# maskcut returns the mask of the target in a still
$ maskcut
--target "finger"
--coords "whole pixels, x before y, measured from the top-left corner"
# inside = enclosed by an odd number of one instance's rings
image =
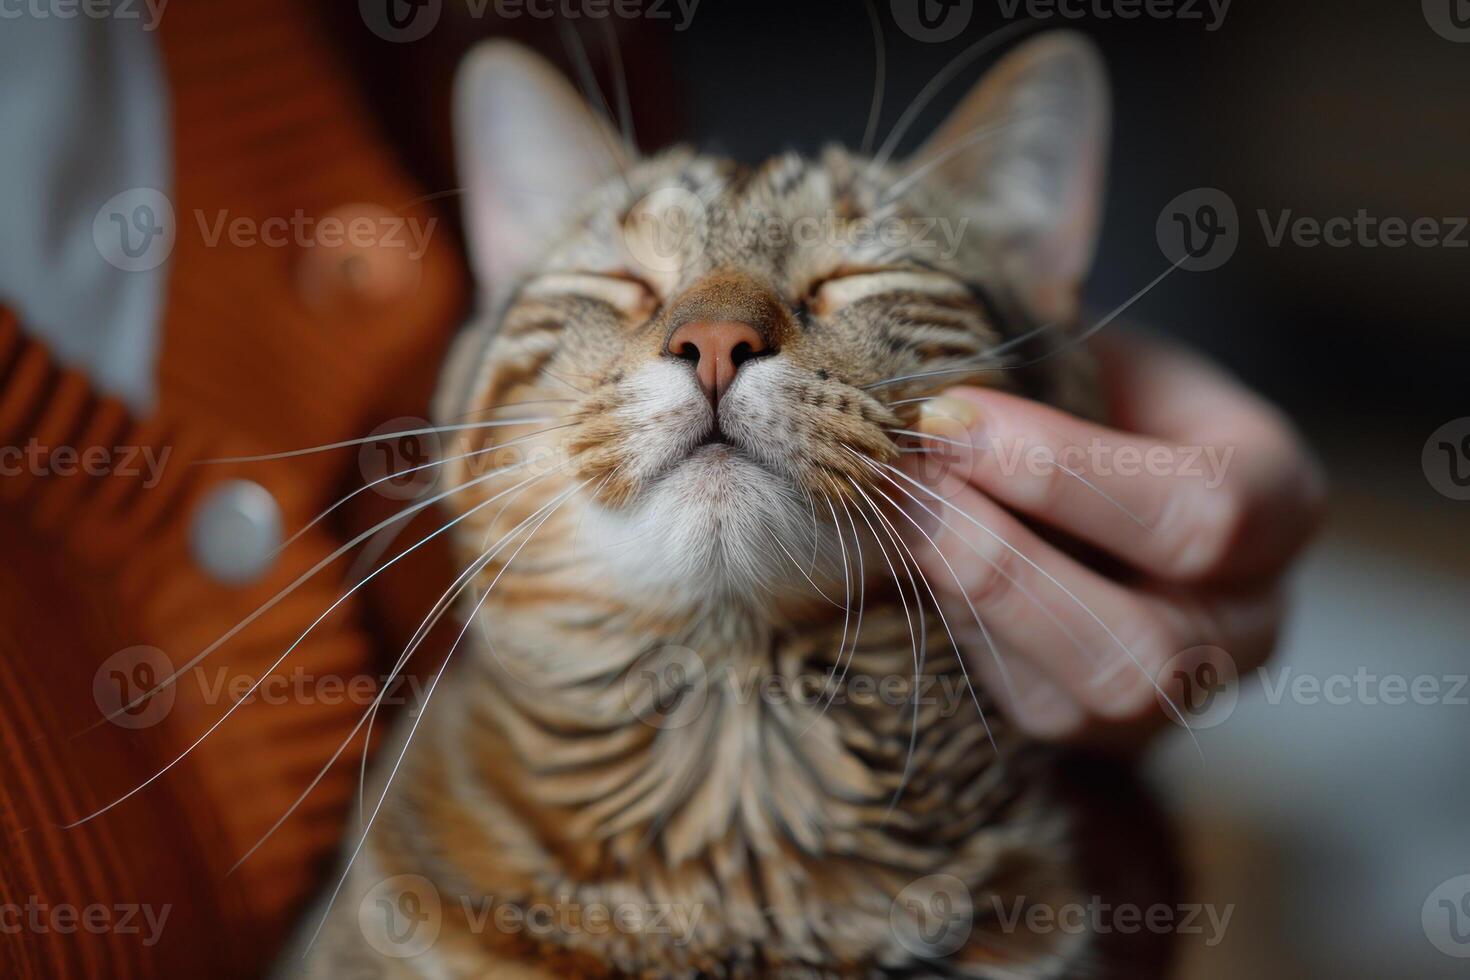
[[[1188,580],[1203,578],[1227,564],[1257,498],[1241,496],[1250,487],[1228,482],[1236,454],[1234,447],[1178,446],[1105,428],[1017,396],[982,389],[960,388],[924,403],[917,441],[941,455],[945,464],[992,498],[1098,547],[1142,571],[1167,579]]]
[[[1027,658],[1089,713],[1109,718],[1135,717],[1155,702],[1154,677],[1180,643],[1146,598],[1109,581],[1042,541],[1002,507],[962,481],[948,475],[932,489],[894,470],[884,491],[896,501],[929,517],[927,546],[916,548],[917,561],[936,592],[965,604],[985,626],[999,655]],[[970,649],[970,661],[977,663],[989,651]]]
[[[1241,518],[1238,539],[1246,545],[1218,570],[1243,577],[1275,571],[1290,559],[1319,526],[1325,508],[1326,480],[1322,467],[1288,418],[1211,363],[1182,347],[1163,340],[1119,332],[1093,341],[1108,382],[1111,422],[1128,430],[1151,433],[1185,445],[1236,447],[1230,509]]]
[[[957,599],[944,598],[941,605],[971,672],[1011,721],[1032,738],[1048,741],[1071,740],[1082,732],[1089,716],[1078,702],[1034,663],[1015,649],[1001,649],[988,631],[979,629],[967,604]]]

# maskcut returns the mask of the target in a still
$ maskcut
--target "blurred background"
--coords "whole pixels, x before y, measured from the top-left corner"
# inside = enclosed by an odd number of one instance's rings
[[[452,227],[457,220],[448,87],[462,53],[483,36],[519,37],[576,76],[583,57],[606,93],[624,73],[643,150],[685,140],[744,159],[862,140],[878,72],[873,15],[882,34],[883,96],[879,140],[928,81],[977,40],[1019,19],[1084,31],[1102,46],[1115,86],[1115,130],[1103,236],[1086,298],[1093,310],[1188,339],[1284,406],[1324,458],[1335,489],[1332,518],[1295,582],[1298,607],[1281,654],[1191,739],[1172,732],[1151,756],[1151,771],[1182,827],[1196,900],[1233,911],[1222,943],[1183,940],[1186,978],[1465,977],[1470,949],[1470,873],[1470,687],[1470,494],[1455,478],[1470,471],[1470,342],[1470,123],[1470,5],[1461,0],[1131,3],[1126,0],[925,0],[931,20],[916,22],[912,0],[834,3],[715,0],[662,4],[665,16],[536,18],[502,4],[403,0],[402,11],[435,10],[436,27],[410,44],[385,29],[369,3],[300,4],[360,87],[370,126]],[[1155,229],[1179,199],[1205,187],[1233,208],[1228,257],[1209,271],[1172,270]],[[967,66],[932,102],[899,145],[912,150],[994,60],[988,55]],[[1336,244],[1290,233],[1296,220],[1355,223]],[[1420,241],[1386,244],[1384,220],[1428,221]],[[1398,684],[1434,693],[1399,704]],[[402,397],[409,406],[426,391],[427,375]]]

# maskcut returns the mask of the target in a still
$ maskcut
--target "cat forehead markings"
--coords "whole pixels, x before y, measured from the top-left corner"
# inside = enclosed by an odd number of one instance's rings
[[[894,259],[902,249],[902,240],[876,233],[874,217],[897,215],[899,204],[882,205],[880,177],[866,174],[860,163],[841,150],[831,148],[817,161],[786,153],[753,168],[680,151],[655,158],[610,181],[592,199],[568,237],[549,255],[545,269],[627,272],[645,280],[664,296],[673,296],[719,268],[737,267],[780,289],[802,291],[812,280],[843,264]]]

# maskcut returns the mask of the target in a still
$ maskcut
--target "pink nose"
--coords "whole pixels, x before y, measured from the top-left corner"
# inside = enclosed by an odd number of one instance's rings
[[[666,353],[694,362],[698,381],[712,405],[716,405],[734,379],[741,365],[752,358],[767,352],[766,340],[752,324],[736,321],[694,321],[681,326],[670,336],[666,346]]]

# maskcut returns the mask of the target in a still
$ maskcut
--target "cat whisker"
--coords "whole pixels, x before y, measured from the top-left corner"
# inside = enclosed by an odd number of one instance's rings
[[[868,117],[859,151],[864,155],[870,154],[879,122],[886,88],[886,50],[882,25],[875,5],[874,0],[866,0],[866,7],[872,31],[875,51],[875,73],[874,88]]]
[[[927,590],[949,638],[967,687],[992,746],[998,753],[999,749],[965,663],[965,659],[945,616],[941,605],[930,583],[921,573]],[[944,564],[956,583],[960,586],[960,579],[931,536],[895,499],[875,485],[872,489],[908,520],[929,544]],[[966,595],[965,601],[999,670],[1004,684],[1015,703],[1015,693],[1007,670],[983,621]],[[917,560],[910,549],[904,546],[917,567]]]
[[[1078,472],[1054,458],[1049,462],[1060,471],[1074,478],[1087,488],[1097,494],[1114,507],[1141,527],[1152,533],[1154,529],[1124,505]],[[974,445],[920,431],[900,428],[891,428],[886,431],[917,438],[930,440],[973,451]]]
[[[626,72],[616,31],[613,27],[611,20],[603,20],[602,24],[609,54],[618,105],[617,117],[620,131],[630,150],[637,148],[635,125],[629,95]]]
[[[524,443],[550,432],[571,427],[577,423],[570,423],[548,427],[518,438],[481,449],[435,460],[406,469],[387,474],[353,490],[318,514],[276,548],[273,554],[280,554],[311,529],[335,511],[358,495],[385,482],[400,479],[410,474],[452,462],[480,456]],[[528,460],[499,471],[506,473],[530,464],[536,460]]]
[[[383,433],[306,448],[274,453],[243,456],[209,458],[195,461],[194,465],[234,464],[270,461],[296,457],[345,448],[389,441],[405,437],[558,421],[551,417],[530,417],[454,424]]]
[[[1013,113],[975,129],[965,136],[949,144],[919,165],[914,167],[887,189],[879,200],[880,206],[896,200],[912,186],[933,170],[942,165],[957,155],[985,141],[1003,133],[1019,123],[1035,117],[1045,107],[1033,108],[1021,113]]]
[[[143,790],[168,772],[189,755],[240,708],[321,622],[359,590],[388,568],[497,498],[493,497],[467,510],[400,553],[359,582],[336,600],[307,627],[298,637],[251,685],[239,698],[233,700],[225,712],[179,754],[152,775],[106,805],[81,818],[63,826],[63,829],[72,829],[105,813]],[[151,691],[141,695],[137,701],[145,700],[181,675],[201,659],[203,655],[176,671]],[[543,479],[551,473],[529,478],[528,482]]]
[[[588,396],[589,392],[573,384],[560,374],[552,370],[548,367],[543,367],[541,371],[543,375],[562,384],[569,389],[584,397]]]
[[[529,531],[498,572],[470,614],[425,692],[423,700],[413,715],[413,719],[403,743],[387,774],[381,794],[353,851],[327,902],[320,921],[306,945],[303,957],[309,952],[328,920],[332,907],[345,884],[352,867],[366,842],[376,818],[379,814],[436,689],[455,653],[483,604],[515,558],[536,533],[565,502],[593,481],[589,478],[552,499],[505,536],[496,546],[497,550],[509,542],[522,526],[545,511],[545,517]],[[493,555],[485,558],[487,563]]]
[[[978,40],[963,50],[937,72],[908,105],[880,147],[871,164],[871,172],[876,173],[891,158],[903,136],[929,103],[956,75],[982,55],[1033,28],[1036,23],[1033,19],[1007,25]]]
[[[574,403],[576,399],[562,398],[546,398],[542,399],[532,399],[516,402],[497,404],[459,414],[455,418],[460,421],[493,412],[515,407],[520,407],[528,405],[547,404],[561,404]]]
[[[501,471],[494,471],[483,476],[472,479],[408,506],[358,534],[318,562],[288,585],[259,606],[239,622],[152,688],[141,693],[131,701],[76,733],[73,738],[79,737],[141,704],[175,681],[186,672],[196,666],[240,632],[258,619],[307,581],[355,547],[387,527],[411,517],[415,514],[454,494],[502,475]]]
[[[890,468],[887,464],[877,463],[867,457],[857,453],[852,453],[879,476],[891,483],[918,506],[939,521],[942,526],[954,533],[958,539],[994,568],[1063,633],[1080,653],[1085,653],[1085,647],[1072,630],[1044,603],[1032,592],[998,566],[956,528],[931,509],[884,471]],[[989,529],[984,529],[997,538],[1006,548],[1025,560],[1024,555]],[[916,485],[923,486],[896,469],[897,473]],[[943,501],[946,505],[958,510],[951,502]],[[973,517],[966,514],[967,519],[978,524]]]
[[[1052,357],[1081,345],[1106,327],[1188,260],[1189,256],[1185,254],[1121,304],[1086,327],[1067,337],[1060,343],[1041,354],[1028,360],[1015,362],[1007,366],[1005,370],[1015,370],[1030,367],[1043,362]],[[989,350],[987,355],[999,354],[1030,339],[1047,330],[1057,329],[1059,324],[1047,323],[1038,326]]]
[[[578,34],[568,21],[562,20],[557,23],[564,47],[576,67],[580,87],[589,104],[588,112],[592,112],[590,105],[595,102],[604,120],[616,127],[617,123],[597,81],[591,62]],[[634,192],[628,178],[628,164],[627,153],[630,149],[616,145],[616,141],[608,137],[605,129],[597,125],[596,130],[602,137],[617,168],[618,175],[630,196]]]
[[[430,610],[420,622],[388,676],[384,689],[395,680],[406,661],[427,638],[429,634],[462,593],[473,588],[473,578],[483,566],[478,559],[465,568],[431,606]],[[359,825],[364,819],[364,798],[367,768],[372,730],[378,710],[376,702],[371,709],[360,760],[357,796]],[[493,526],[510,502],[520,497],[532,484],[526,481],[517,488],[509,488],[513,492],[496,516],[488,523]],[[567,460],[543,476],[549,476],[561,471],[571,464],[572,460]],[[508,673],[513,674],[505,664]],[[489,646],[494,653],[494,645]]]
[[[1148,680],[1156,693],[1183,726],[1188,730],[1198,750],[1198,742],[1187,720],[1173,700],[1143,666],[1136,656],[1118,636],[1115,631],[1070,589],[1049,572],[965,511],[890,464],[877,462],[877,466],[901,478],[942,505],[949,508],[991,537],[1053,585],[1086,614],[1129,659]],[[952,527],[926,505],[914,498],[915,502],[953,532]],[[1076,643],[1076,638],[1057,619],[1053,619]],[[977,554],[984,554],[975,549]]]
[[[994,371],[1011,371],[1031,367],[1084,343],[1105,328],[1189,259],[1185,254],[1121,304],[1089,325],[1043,353],[1028,360],[1016,361],[994,367],[984,367],[977,358],[976,366],[960,366],[886,379],[859,387],[865,390],[909,380],[969,373],[988,373]],[[1056,329],[1056,324],[1046,323],[986,351],[981,357],[991,359],[1047,330]]]
[[[840,494],[837,499],[841,503],[852,535],[857,563],[858,607],[851,645],[845,664],[843,660],[843,650],[839,648],[837,660],[833,669],[836,679],[832,684],[827,703],[812,724],[816,723],[835,700],[837,693],[845,682],[848,671],[856,657],[860,642],[865,607],[866,591],[866,573],[861,540],[846,497]]]
[[[808,573],[780,540],[778,535],[768,527],[761,525],[768,537],[792,563],[822,599],[834,606],[841,607],[839,603],[825,592]]]
[[[851,570],[844,535],[830,494],[823,494],[830,511],[841,551],[843,577],[845,590],[843,627],[835,660],[827,678],[829,689],[826,701],[815,717],[797,736],[798,740],[803,737],[819,722],[834,701],[841,682],[837,677],[839,668],[843,667],[844,657],[847,651],[847,642],[852,613],[852,587]],[[860,552],[861,542],[856,540],[856,531],[854,527],[855,546]]]
[[[1189,259],[1186,253],[1138,291],[1118,306],[1088,327],[1069,338],[1062,344],[1024,366],[1034,363],[1083,343],[1099,332],[1130,307],[1154,288]]]
[[[394,544],[408,524],[401,524],[395,527],[386,528],[368,542],[353,560],[347,571],[342,577],[340,585],[344,587],[368,572]]]
[[[908,624],[915,668],[914,681],[915,704],[912,714],[909,746],[896,790],[885,812],[885,818],[893,812],[901,798],[910,778],[913,760],[917,749],[919,713],[917,702],[927,640],[921,597],[911,571],[900,552],[899,559],[903,565],[914,593],[915,609],[912,614],[897,571],[875,527],[859,505],[858,512],[871,531],[893,578]],[[877,514],[877,508],[855,480],[847,476],[849,482]],[[915,627],[915,614],[918,620],[917,631]]]
[[[977,374],[990,373],[1008,370],[1008,366],[1003,365],[987,366],[982,362],[976,364],[946,369],[940,369],[897,376],[859,386],[859,390],[868,390],[908,381],[940,376],[960,374]]]
[[[808,501],[812,527],[812,538],[813,542],[811,558],[807,567],[809,573],[815,572],[820,550],[820,541],[817,515],[814,496],[810,489],[803,487],[802,491]]]

